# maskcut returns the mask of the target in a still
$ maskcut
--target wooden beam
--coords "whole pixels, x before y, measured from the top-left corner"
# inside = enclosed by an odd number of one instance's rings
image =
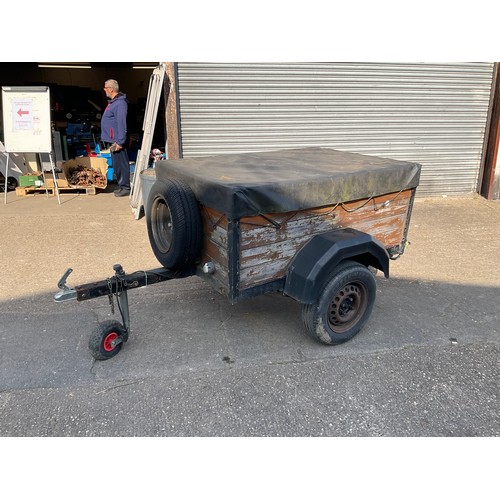
[[[164,81],[165,111],[165,116],[167,136],[166,146],[168,159],[178,159],[182,158],[182,142],[180,124],[180,119],[178,95],[177,74],[177,63],[166,62],[166,77]]]
[[[491,119],[490,123],[489,132],[487,139],[487,148],[485,156],[485,162],[480,190],[480,194],[484,197],[489,200],[493,199],[493,189],[495,181],[495,171],[497,162],[500,137],[500,64],[496,63],[495,81],[494,88],[494,95],[492,101]]]

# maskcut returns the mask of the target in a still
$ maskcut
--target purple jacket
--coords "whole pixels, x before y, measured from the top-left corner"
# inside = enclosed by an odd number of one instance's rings
[[[121,146],[124,146],[127,138],[127,116],[128,104],[126,98],[126,94],[118,93],[114,99],[110,100],[102,116],[101,123],[101,140],[105,142],[116,143]]]

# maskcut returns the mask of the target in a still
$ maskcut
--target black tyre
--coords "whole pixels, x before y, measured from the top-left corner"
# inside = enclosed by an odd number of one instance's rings
[[[18,181],[13,177],[8,177],[7,185],[7,189],[10,191],[11,191],[15,190],[18,186]]]
[[[315,303],[311,304],[304,304],[302,310],[302,318],[307,331],[316,339],[325,344],[332,345],[343,343],[354,337],[362,328],[368,320],[374,306],[376,291],[376,284],[374,276],[370,270],[357,262],[346,260],[339,265],[331,274]]]
[[[7,187],[7,191],[11,191],[15,190],[18,186],[18,184],[17,180],[13,177],[8,177],[7,182],[7,186],[5,187],[5,177],[0,173],[0,191],[5,191]]]
[[[189,186],[181,181],[170,179],[164,181],[156,181],[149,192],[146,215],[148,234],[151,246],[156,257],[163,266],[170,269],[178,269],[190,263],[195,263],[199,260],[202,240],[201,219],[198,205],[195,195]]]
[[[190,263],[196,263],[199,261],[200,257],[202,242],[202,225],[199,206],[195,195],[191,188],[186,184],[180,181],[172,181],[176,186],[183,199],[187,232],[188,234],[186,248],[186,261]]]
[[[113,357],[120,352],[124,341],[127,337],[127,333],[122,324],[114,320],[108,320],[99,324],[89,339],[89,348],[93,357],[97,360],[105,360]],[[121,342],[115,343],[121,338]]]

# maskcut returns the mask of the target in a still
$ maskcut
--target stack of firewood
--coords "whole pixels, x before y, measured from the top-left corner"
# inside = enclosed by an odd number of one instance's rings
[[[94,186],[100,188],[105,188],[107,184],[107,180],[105,176],[99,171],[95,169],[88,167],[80,165],[76,165],[69,168],[66,177],[69,184],[80,187],[87,187]]]

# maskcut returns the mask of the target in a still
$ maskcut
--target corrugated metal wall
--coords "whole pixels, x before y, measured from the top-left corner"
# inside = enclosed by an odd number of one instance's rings
[[[183,156],[188,157],[236,152],[248,152],[295,147],[318,146],[419,162],[423,165],[419,195],[464,194],[476,191],[480,167],[489,106],[494,63],[409,64],[367,63],[178,63],[180,114]]]

